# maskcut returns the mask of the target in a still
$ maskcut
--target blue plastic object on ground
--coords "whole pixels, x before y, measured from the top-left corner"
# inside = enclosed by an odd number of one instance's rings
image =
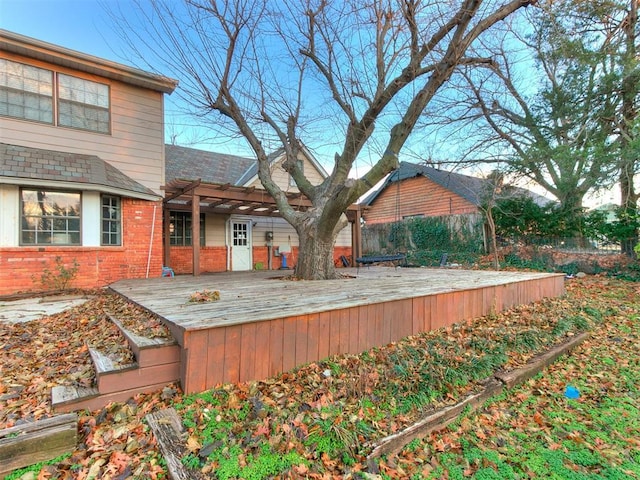
[[[575,387],[568,384],[565,390],[565,397],[571,399],[576,399],[580,398],[580,394],[579,390]]]

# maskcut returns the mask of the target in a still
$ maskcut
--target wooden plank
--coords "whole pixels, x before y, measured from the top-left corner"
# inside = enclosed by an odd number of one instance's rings
[[[77,414],[71,414],[61,415],[8,428],[0,431],[0,478],[2,478],[13,470],[51,459],[72,451],[76,449],[77,439]]]
[[[284,326],[283,335],[283,352],[282,371],[287,371],[293,368],[296,364],[296,317],[288,317],[284,319],[283,328]]]
[[[182,423],[174,408],[169,408],[148,414],[145,418],[156,439],[163,457],[166,463],[170,478],[173,480],[197,480],[205,478],[199,470],[187,469],[181,460],[188,452],[182,439],[183,438],[184,430]]]
[[[315,313],[307,316],[307,362],[312,362],[320,360],[319,351],[319,344],[321,332],[320,331],[320,321],[319,314]]]
[[[338,347],[338,352],[341,354],[347,353],[349,350],[350,326],[349,323],[349,309],[344,309],[337,312],[338,314],[338,324],[339,332],[338,336],[339,340]]]
[[[257,380],[262,380],[269,377],[270,353],[271,331],[271,322],[260,322],[256,324],[255,367],[255,376]]]
[[[368,471],[376,471],[375,460],[384,455],[392,456],[396,454],[408,443],[414,439],[423,438],[433,431],[438,430],[443,428],[452,422],[466,409],[475,410],[491,397],[497,395],[502,389],[502,385],[497,380],[489,380],[481,392],[468,395],[462,400],[453,405],[445,407],[434,412],[412,425],[403,430],[382,439],[376,444],[367,458]]]
[[[391,341],[397,341],[412,334],[412,299],[406,299],[404,300],[399,300],[390,304],[388,304],[394,312],[394,319],[392,324]]]
[[[432,307],[435,302],[435,296],[424,296],[424,324],[423,331],[427,332],[433,329],[432,325],[433,307]]]
[[[308,362],[308,319],[306,315],[304,316],[299,316],[295,317],[296,328],[295,333],[295,357],[294,366],[301,365]]]
[[[360,333],[359,318],[359,308],[351,308],[348,310],[349,316],[349,342],[347,352],[353,354],[358,354],[362,351],[359,349],[359,337]]]
[[[206,389],[212,388],[224,381],[225,362],[226,328],[209,328],[208,333],[206,351],[207,364],[206,369]]]
[[[535,357],[527,363],[524,367],[509,371],[496,374],[495,377],[504,383],[507,388],[512,388],[530,378],[546,367],[553,363],[556,359],[582,343],[590,336],[590,332],[584,332],[578,335],[542,354]]]
[[[383,322],[383,306],[379,304],[375,304],[373,305],[369,305],[368,311],[370,326],[370,344],[373,346],[380,346],[385,345],[384,341]]]
[[[270,326],[270,359],[268,376],[272,376],[284,371],[283,369],[284,347],[284,319],[277,319],[269,322]]]
[[[203,391],[207,389],[208,349],[208,333],[205,329],[204,331],[185,331],[183,338],[183,346],[181,362],[181,383],[186,394],[194,393]]]
[[[100,409],[112,402],[124,402],[136,395],[142,393],[150,393],[162,390],[168,384],[163,382],[159,384],[146,385],[142,387],[105,394],[95,394],[91,393],[87,396],[83,396],[82,392],[87,390],[77,389],[75,392],[73,387],[54,387],[52,390],[52,398],[61,399],[65,401],[53,405],[54,411],[58,413],[62,413],[85,409],[93,411]],[[55,389],[60,389],[58,392],[54,394]]]
[[[243,382],[256,379],[255,371],[256,351],[256,323],[250,323],[241,325],[241,341],[239,377],[239,381]]]
[[[128,369],[98,374],[98,389],[101,394],[110,393],[144,387],[148,385],[163,383],[167,384],[180,380],[180,363],[154,365],[149,367]],[[206,348],[202,349],[206,352]]]
[[[368,306],[365,305],[358,307],[358,323],[359,327],[358,344],[358,351],[363,352],[368,350],[371,348],[371,344],[369,340],[370,334],[370,326],[368,312]]]
[[[330,328],[331,312],[319,312],[319,333],[318,352],[318,356],[319,360],[326,358],[330,355]]]
[[[411,325],[413,335],[416,335],[422,332],[424,327],[424,320],[425,306],[424,297],[418,297],[413,299],[412,300],[412,306],[411,315],[412,327]]]
[[[241,347],[240,343],[242,327],[241,325],[234,325],[226,328],[225,337],[225,362],[223,374],[223,383],[235,383],[239,382],[240,376],[240,365]]]
[[[336,354],[340,353],[339,347],[340,343],[340,325],[339,316],[334,312],[329,312],[329,321],[328,323],[329,327],[327,331],[327,335],[329,342],[329,356],[332,356]]]

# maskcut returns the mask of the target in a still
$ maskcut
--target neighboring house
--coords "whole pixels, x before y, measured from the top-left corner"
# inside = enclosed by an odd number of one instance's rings
[[[298,259],[298,236],[292,226],[279,216],[274,201],[261,185],[257,175],[257,161],[253,159],[166,144],[166,181],[165,222],[169,223],[165,230],[165,264],[178,273],[191,273],[250,270],[255,269],[278,269],[284,266],[292,268]],[[288,194],[291,204],[303,210],[310,203],[300,192],[290,176],[281,166],[284,159],[282,150],[270,155],[272,178]],[[334,250],[334,259],[338,265],[340,256],[350,257],[353,250],[352,229],[360,225],[355,221],[357,209],[354,205],[348,212],[352,228],[345,228],[338,236]],[[319,183],[328,175],[309,151],[305,148],[300,159],[306,176],[314,185]],[[199,225],[193,225],[191,219],[199,215]],[[194,245],[193,238],[197,230],[200,241]]]
[[[24,291],[56,288],[56,283],[42,284],[42,274],[47,271],[59,277],[58,267],[70,271],[77,262],[78,268],[72,287],[101,286],[120,279],[160,275],[162,264],[162,187],[165,183],[164,144],[164,96],[175,89],[177,81],[0,29],[0,295]]]
[[[446,171],[423,165],[401,162],[399,168],[390,174],[380,187],[365,198],[361,203],[363,207],[363,217],[367,224],[392,223],[408,218],[474,214],[480,213],[482,205],[494,190],[492,182],[489,180]],[[538,204],[547,204],[549,200],[526,189],[504,185],[497,194],[500,199],[506,196],[531,196]]]

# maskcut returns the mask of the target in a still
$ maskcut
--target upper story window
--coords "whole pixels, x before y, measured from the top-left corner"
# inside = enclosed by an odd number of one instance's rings
[[[71,127],[103,133],[109,133],[109,86],[63,74],[58,74],[58,125]]]
[[[53,124],[53,72],[40,68],[22,64],[4,59],[0,59],[0,115]]]
[[[110,94],[108,85],[4,59],[0,59],[0,115],[52,124],[106,134],[110,133]]]

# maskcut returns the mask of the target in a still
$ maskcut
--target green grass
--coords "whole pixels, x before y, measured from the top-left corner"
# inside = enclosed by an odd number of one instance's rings
[[[330,477],[362,469],[373,442],[416,421],[429,409],[459,397],[478,383],[518,358],[517,364],[571,336],[590,329],[595,333],[587,354],[567,356],[519,388],[499,395],[475,414],[468,413],[446,430],[425,440],[414,440],[404,449],[395,466],[381,465],[380,473],[383,478],[474,478],[478,479],[571,478],[640,478],[640,457],[629,445],[629,439],[640,438],[640,414],[638,407],[640,376],[640,353],[628,346],[640,338],[637,296],[632,298],[626,285],[617,290],[607,285],[601,290],[588,291],[589,296],[564,297],[514,309],[507,315],[494,315],[442,331],[411,337],[392,345],[373,349],[358,356],[338,356],[288,372],[284,380],[278,378],[236,386],[230,385],[184,398],[176,407],[190,433],[207,451],[205,458],[193,453],[184,458],[185,465],[207,469],[212,478],[223,480],[238,478],[259,480],[292,474],[294,469]],[[580,389],[583,397],[577,401],[564,398],[564,389],[568,382]]]

